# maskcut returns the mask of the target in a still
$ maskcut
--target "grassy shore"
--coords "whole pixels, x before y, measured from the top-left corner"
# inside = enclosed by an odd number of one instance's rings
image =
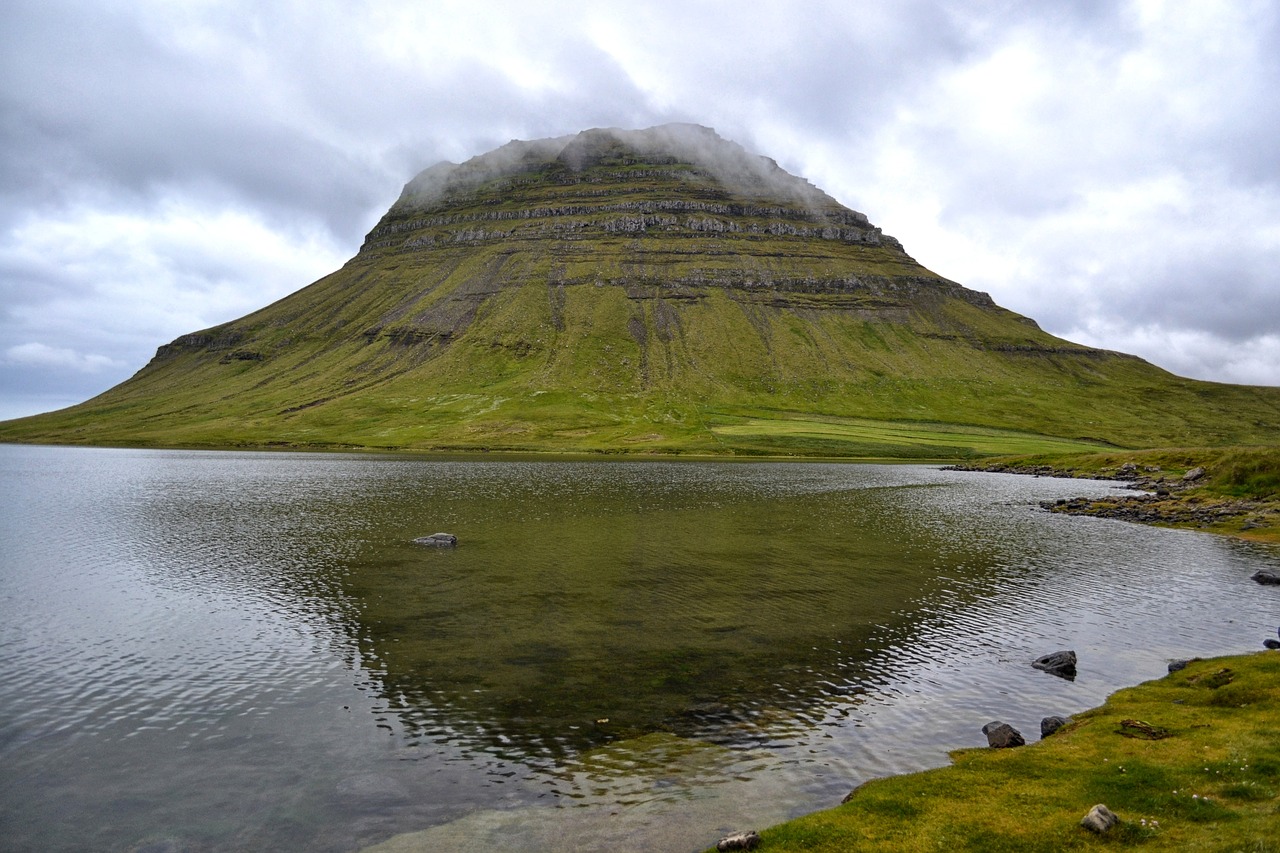
[[[936,770],[875,780],[862,786],[843,805],[763,830],[759,851],[1021,851],[1057,851],[1114,847],[1148,850],[1280,851],[1280,671],[1280,652],[1271,652],[1196,661],[1166,677],[1117,692],[1102,706],[1079,715],[1065,728],[1038,743],[1014,749],[968,749],[952,753],[953,765]],[[1082,817],[1097,803],[1106,804],[1121,820],[1106,836],[1098,836],[1078,825]]]
[[[1113,518],[1172,527],[1199,529],[1263,542],[1280,542],[1280,446],[1123,451],[1084,454],[1058,453],[999,457],[956,467],[978,471],[1000,471],[1048,476],[1114,479],[1130,482],[1137,491],[1131,495],[1061,502],[1048,508],[1055,512]]]

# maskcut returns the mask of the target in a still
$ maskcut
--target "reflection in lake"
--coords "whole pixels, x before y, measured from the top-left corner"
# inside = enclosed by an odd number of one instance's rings
[[[0,834],[14,850],[177,848],[181,849],[382,850],[604,849],[640,837],[653,849],[700,850],[725,830],[760,825],[833,803],[865,778],[940,764],[949,748],[982,744],[981,725],[997,716],[1034,735],[1041,716],[1088,708],[1117,687],[1162,674],[1168,658],[1255,649],[1275,627],[1275,596],[1247,580],[1259,565],[1276,565],[1276,551],[1201,535],[1044,514],[1036,500],[1107,492],[1112,484],[942,472],[928,467],[803,463],[433,460],[386,457],[0,447],[2,570],[0,577]],[[1068,646],[1080,653],[1080,678],[1070,683],[1030,669],[1032,657]],[[410,540],[440,530],[459,535],[457,550],[422,548]]]

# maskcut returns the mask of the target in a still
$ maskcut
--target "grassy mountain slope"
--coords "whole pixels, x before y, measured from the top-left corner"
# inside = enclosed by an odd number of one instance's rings
[[[252,315],[169,343],[134,377],[91,401],[62,411],[0,424],[0,440],[191,446],[264,445],[430,449],[584,450],[952,457],[999,452],[1052,452],[1106,444],[1126,447],[1272,442],[1280,432],[1280,389],[1217,385],[1178,378],[1134,357],[1074,345],[915,263],[895,240],[808,184],[702,128],[668,127],[641,131],[591,131],[562,139],[510,144],[460,166],[441,165],[418,175],[344,268]]]

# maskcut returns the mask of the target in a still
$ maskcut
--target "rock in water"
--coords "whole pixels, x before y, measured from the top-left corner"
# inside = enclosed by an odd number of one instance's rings
[[[457,537],[448,533],[435,533],[428,536],[420,537],[413,540],[415,543],[433,547],[442,547],[449,548],[456,547],[457,543]]]
[[[993,721],[983,726],[982,731],[987,737],[989,746],[993,748],[1009,748],[1025,745],[1025,741],[1022,735],[1010,725],[999,721]]]
[[[1264,647],[1271,650],[1275,650],[1280,649],[1280,640],[1269,638],[1264,640]]]
[[[1270,569],[1260,569],[1251,576],[1251,579],[1258,583],[1266,585],[1280,585],[1280,572]]]
[[[1062,650],[1040,657],[1032,663],[1033,667],[1072,681],[1077,674],[1076,670],[1077,658],[1076,653],[1072,650]]]
[[[1048,716],[1042,719],[1040,727],[1041,731],[1041,738],[1043,739],[1053,734],[1071,721],[1071,717],[1064,717],[1063,716]]]
[[[1081,826],[1093,832],[1100,834],[1105,834],[1119,822],[1119,818],[1103,804],[1098,804],[1093,807],[1080,822]]]
[[[747,831],[749,832],[736,833],[723,838],[716,844],[716,851],[753,850],[760,842],[760,837],[757,831]]]

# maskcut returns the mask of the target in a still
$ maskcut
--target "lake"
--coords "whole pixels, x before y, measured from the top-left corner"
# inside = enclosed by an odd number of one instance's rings
[[[1275,593],[1248,580],[1259,567],[1280,565],[1280,550],[1202,534],[1049,514],[1038,501],[1110,493],[1116,483],[950,472],[929,466],[832,463],[503,459],[0,446],[0,836],[5,850],[278,851],[701,850],[729,831],[759,827],[832,804],[865,779],[944,764],[949,749],[985,745],[981,725],[1000,718],[1035,740],[1040,718],[1096,706],[1114,689],[1163,675],[1170,659],[1258,650],[1280,621]],[[1079,653],[1079,677],[1070,682],[1031,668],[1034,657],[1068,647]],[[422,548],[411,540],[441,530],[459,536],[457,549]]]

